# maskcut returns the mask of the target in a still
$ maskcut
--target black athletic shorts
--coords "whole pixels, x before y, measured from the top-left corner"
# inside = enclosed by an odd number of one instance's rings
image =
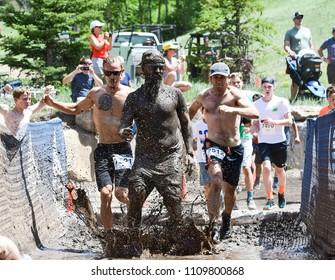
[[[277,167],[281,168],[285,167],[287,158],[287,141],[283,141],[283,142],[273,144],[263,143],[258,143],[260,153],[262,160],[262,162],[266,160],[268,160],[275,164]]]
[[[108,185],[113,185],[121,187],[127,187],[131,169],[133,159],[132,154],[131,147],[129,142],[122,142],[115,144],[98,144],[98,145],[94,152],[95,168],[96,179],[99,192],[102,187]]]

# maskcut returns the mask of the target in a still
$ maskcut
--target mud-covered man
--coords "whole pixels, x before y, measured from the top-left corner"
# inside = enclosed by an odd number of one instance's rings
[[[120,127],[120,135],[129,141],[133,138],[132,124],[135,120],[137,127],[137,132],[134,164],[129,182],[129,197],[130,203],[128,213],[128,226],[137,228],[141,226],[142,207],[144,202],[155,187],[162,196],[164,204],[167,209],[172,225],[177,225],[181,219],[181,200],[180,196],[182,179],[182,152],[183,144],[185,144],[187,172],[192,172],[195,166],[192,144],[192,129],[185,100],[180,90],[166,85],[162,84],[164,65],[164,59],[161,53],[155,50],[150,50],[143,53],[141,65],[145,79],[144,84],[137,90],[129,94],[126,100]]]
[[[247,96],[237,88],[228,86],[228,78],[230,71],[227,65],[223,63],[214,63],[210,69],[210,80],[212,87],[206,89],[199,93],[195,101],[190,105],[189,112],[191,120],[200,108],[204,107],[207,116],[208,134],[205,145],[208,163],[208,168],[211,179],[210,190],[208,194],[208,209],[210,221],[210,230],[214,243],[231,236],[230,221],[233,208],[236,197],[235,192],[239,179],[243,157],[243,147],[241,143],[239,130],[240,124],[240,115],[250,119],[257,118],[258,114],[257,110]],[[223,184],[225,210],[222,214],[222,224],[219,237],[217,220],[218,220],[221,205],[220,200],[220,192]]]
[[[112,229],[112,215],[111,206],[113,187],[115,184],[115,195],[118,200],[128,205],[128,190],[127,186],[132,162],[132,153],[130,143],[119,136],[119,128],[123,107],[127,96],[132,89],[120,84],[120,77],[124,69],[122,61],[117,57],[108,56],[103,62],[103,68],[106,84],[101,87],[96,87],[90,90],[86,98],[78,103],[62,103],[54,101],[51,97],[46,98],[46,103],[51,106],[67,114],[79,114],[93,107],[93,120],[99,136],[99,142],[97,147],[94,152],[95,167],[96,179],[101,200],[101,218],[105,231]]]

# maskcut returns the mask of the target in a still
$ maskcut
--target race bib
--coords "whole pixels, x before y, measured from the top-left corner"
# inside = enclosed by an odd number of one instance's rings
[[[225,156],[226,155],[224,151],[223,151],[217,147],[211,147],[207,149],[206,148],[206,153],[208,157],[215,157],[221,160],[223,160]]]
[[[130,169],[132,167],[133,163],[133,158],[131,156],[127,155],[122,155],[116,154],[114,155],[113,156],[114,166],[115,170]]]
[[[263,134],[270,135],[274,135],[275,133],[275,125],[266,125],[265,123],[261,123],[261,130]]]

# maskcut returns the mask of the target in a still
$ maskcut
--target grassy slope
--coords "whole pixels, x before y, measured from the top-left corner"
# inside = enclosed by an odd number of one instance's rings
[[[254,58],[255,76],[271,76],[275,78],[276,82],[276,93],[281,96],[290,98],[290,89],[291,79],[285,73],[286,65],[285,58],[286,54],[283,49],[283,43],[285,32],[293,26],[292,16],[294,12],[299,11],[305,15],[303,25],[309,27],[312,33],[314,48],[317,50],[324,40],[332,36],[331,29],[335,24],[332,14],[335,7],[335,1],[321,0],[298,0],[294,1],[290,0],[263,0],[265,8],[262,17],[272,22],[274,27],[277,32],[274,34],[269,34],[269,38],[274,46],[277,46],[277,50],[273,47],[269,47],[265,48],[263,53]],[[206,85],[194,84],[194,90],[186,95],[189,102],[198,90],[205,87]],[[323,74],[320,79],[321,83],[326,87],[328,86],[326,74],[326,65],[322,65]],[[181,36],[179,41],[184,42],[189,37]]]
[[[300,0],[296,1],[286,0],[279,1],[275,0],[266,0],[268,1],[263,1],[266,6],[263,17],[272,22],[277,32],[276,34],[271,34],[273,44],[280,47],[281,53],[279,54],[272,48],[265,49],[266,54],[263,58],[255,59],[256,74],[262,76],[267,75],[275,77],[277,84],[277,91],[280,95],[289,97],[290,93],[289,88],[291,81],[289,77],[285,73],[286,64],[284,59],[286,54],[283,49],[283,43],[285,32],[293,26],[292,16],[295,11],[299,11],[304,14],[303,25],[309,27],[311,30],[313,39],[314,49],[317,50],[324,40],[332,36],[331,29],[335,24],[333,15],[332,14],[335,7],[335,2],[326,0]],[[326,74],[326,65],[322,65],[323,74],[320,80],[323,85],[327,87],[328,86]]]

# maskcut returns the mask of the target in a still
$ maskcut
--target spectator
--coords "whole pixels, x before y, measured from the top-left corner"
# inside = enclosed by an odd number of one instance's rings
[[[243,158],[243,147],[241,143],[239,131],[240,117],[253,118],[259,117],[256,109],[253,105],[241,91],[235,87],[228,86],[228,78],[230,71],[227,65],[223,63],[216,63],[211,66],[210,72],[210,76],[212,87],[204,90],[198,94],[195,100],[189,108],[189,113],[191,120],[202,106],[206,112],[208,128],[208,137],[205,145],[206,149],[208,169],[211,179],[209,198],[209,203],[212,207],[212,220],[209,221],[209,227],[213,242],[231,237],[231,215],[236,197],[236,191],[241,171],[241,166]],[[220,199],[220,192],[223,186],[224,202],[225,208],[222,214],[222,225],[218,233],[218,220],[221,206]]]
[[[163,74],[163,82],[167,85],[178,88],[179,89],[183,92],[185,92],[191,89],[192,87],[191,83],[184,81],[177,81],[177,74],[183,75],[184,73],[184,68],[185,56],[180,54],[179,59],[175,58],[177,48],[179,47],[170,42],[163,45],[164,56],[165,64],[165,68]]]
[[[90,27],[91,33],[88,39],[92,52],[91,58],[92,60],[94,72],[98,75],[99,78],[102,78],[103,72],[103,60],[107,58],[108,54],[108,51],[112,49],[112,39],[109,32],[104,32],[106,33],[102,34],[102,29],[104,25],[104,23],[103,23],[98,20],[95,20],[90,23]]]
[[[47,95],[45,103],[67,114],[77,115],[89,109],[93,108],[93,120],[99,136],[99,142],[97,147],[94,152],[95,168],[96,179],[100,196],[101,205],[100,210],[101,218],[104,228],[107,233],[112,229],[112,212],[111,208],[112,196],[115,186],[115,197],[120,201],[128,205],[128,181],[132,160],[132,152],[130,144],[120,137],[118,132],[124,104],[125,100],[131,89],[120,84],[120,78],[124,68],[122,62],[118,57],[108,56],[103,62],[103,68],[106,85],[99,87],[94,87],[80,103],[67,103],[57,102]]]
[[[202,60],[204,64],[202,69],[202,73],[203,77],[206,82],[209,82],[209,70],[212,64],[218,61],[220,53],[217,49],[211,46],[210,43],[209,37],[205,36],[207,37],[204,37],[204,47],[201,53],[200,59]]]
[[[327,63],[327,71],[328,83],[335,87],[335,25],[332,29],[332,37],[323,42],[319,49],[318,48],[318,53],[322,59],[323,61]],[[323,50],[324,50],[327,49],[328,54],[326,58],[323,54]]]
[[[285,33],[284,42],[284,49],[292,58],[296,59],[298,54],[302,50],[313,50],[312,36],[309,28],[303,26],[302,23],[304,15],[299,12],[295,12],[293,16],[294,27],[290,29]],[[299,87],[292,79],[291,90],[291,97],[290,101],[293,102],[295,101],[299,91]],[[289,68],[287,65],[287,74],[289,74]]]
[[[124,70],[124,72],[122,74],[120,83],[123,85],[127,86],[132,87],[132,79],[129,73]],[[122,56],[118,56],[119,58],[122,62],[124,65],[124,58]]]
[[[103,81],[96,75],[93,69],[91,59],[88,57],[83,57],[80,61],[78,65],[75,70],[63,78],[63,84],[71,84],[71,98],[73,102],[78,102],[84,99],[95,84],[99,87],[103,85]]]
[[[120,127],[120,135],[129,142],[133,137],[132,123],[136,121],[137,129],[135,159],[129,183],[129,198],[130,202],[128,214],[128,225],[132,228],[139,228],[141,224],[142,209],[143,204],[155,187],[160,194],[169,215],[169,226],[172,228],[181,223],[181,195],[182,173],[181,163],[183,142],[185,146],[187,173],[191,173],[194,169],[195,165],[192,146],[192,132],[186,102],[180,90],[166,85],[162,83],[163,77],[164,59],[161,53],[155,50],[148,50],[142,54],[141,66],[144,74],[144,84],[136,90],[130,93],[126,100]]]
[[[321,109],[319,113],[319,116],[322,116],[326,114],[335,108],[335,87],[333,86],[331,86],[327,88],[326,92],[327,100],[329,104]]]
[[[263,172],[263,182],[266,191],[266,195],[268,200],[263,209],[265,210],[269,210],[276,207],[273,196],[271,169],[271,164],[273,163],[275,167],[275,171],[278,176],[279,185],[278,196],[278,203],[280,208],[284,208],[286,204],[285,196],[286,178],[285,166],[287,157],[287,145],[286,136],[283,127],[292,125],[292,118],[289,104],[285,98],[278,97],[274,95],[274,79],[268,77],[264,77],[261,82],[262,89],[264,96],[256,101],[254,103],[259,113],[259,120],[254,122],[253,131],[258,131],[258,142],[260,153],[262,158]]]

